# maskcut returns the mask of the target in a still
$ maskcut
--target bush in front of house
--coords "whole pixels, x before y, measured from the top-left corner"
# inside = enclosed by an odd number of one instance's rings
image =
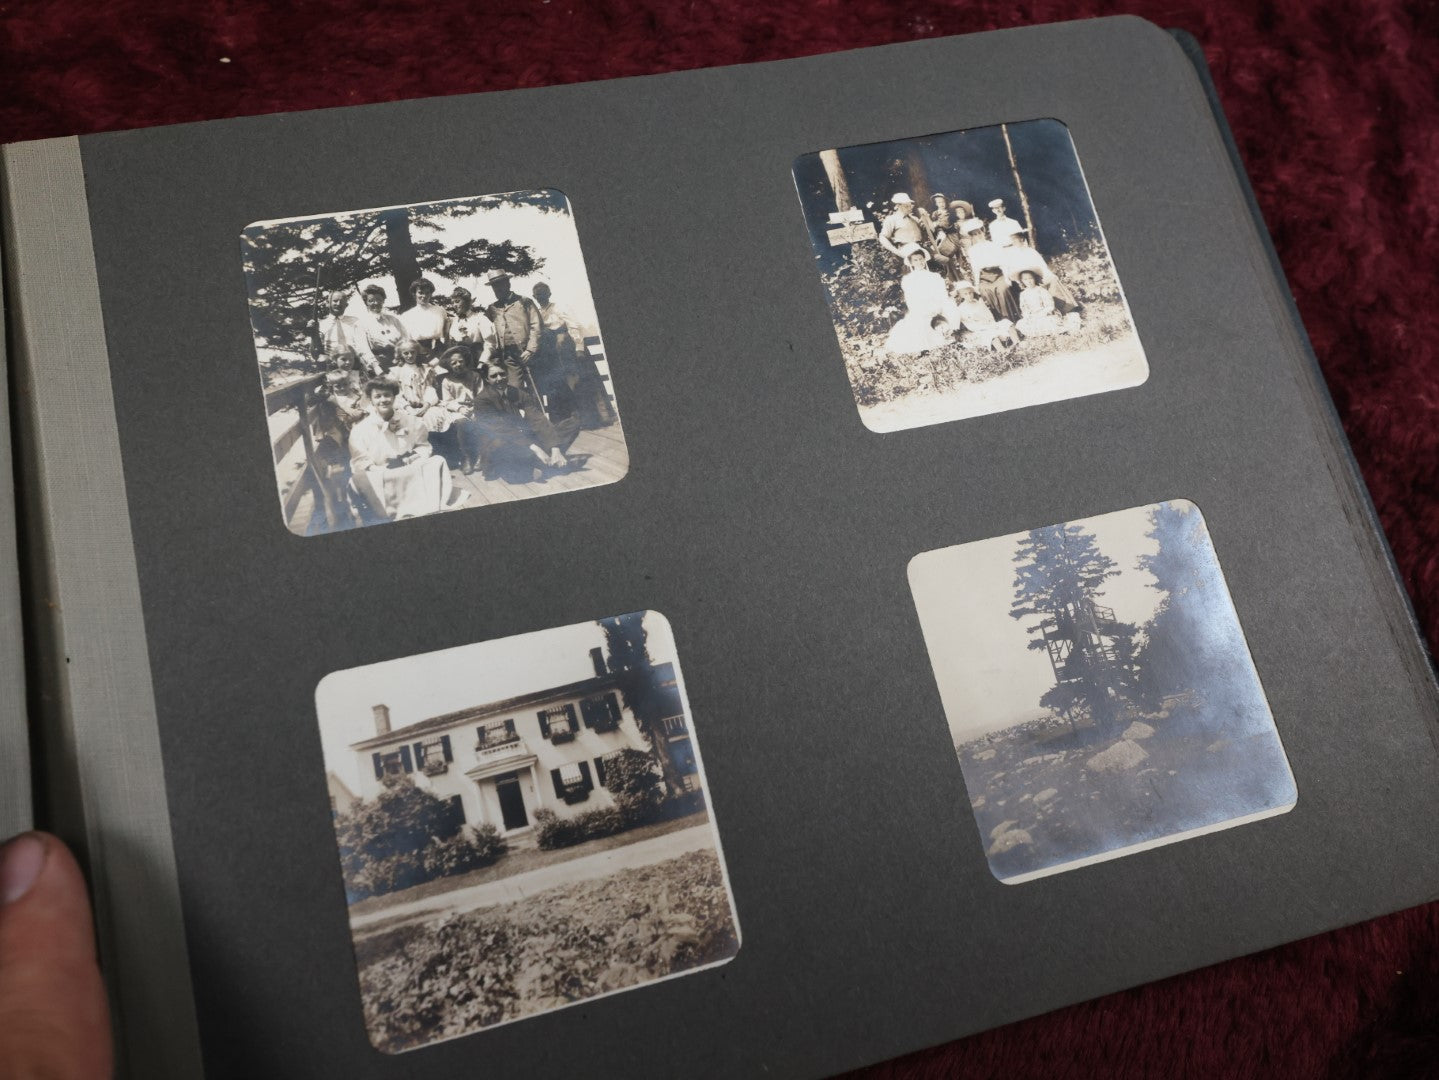
[[[605,808],[589,811],[568,819],[559,818],[553,811],[546,809],[538,810],[535,815],[537,842],[542,850],[552,850],[615,834],[630,827],[618,808]]]
[[[433,839],[421,853],[423,869],[430,879],[462,873],[493,864],[506,851],[507,845],[494,825],[486,823],[476,826],[465,826],[458,834],[448,839]]]
[[[494,825],[462,826],[450,804],[432,793],[415,785],[407,776],[388,780],[384,789],[376,798],[360,800],[334,821],[348,903],[401,890],[441,877],[461,873],[494,863],[505,850],[505,844]]]

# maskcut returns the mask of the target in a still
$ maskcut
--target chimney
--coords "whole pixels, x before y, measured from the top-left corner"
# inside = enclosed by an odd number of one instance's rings
[[[600,647],[595,647],[590,650],[590,655],[596,676],[603,677],[608,673],[603,651]]]
[[[387,735],[392,731],[388,706],[384,704],[377,704],[372,707],[377,735]]]

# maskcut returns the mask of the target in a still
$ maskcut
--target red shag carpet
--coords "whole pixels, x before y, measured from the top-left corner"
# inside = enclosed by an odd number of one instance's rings
[[[1046,0],[972,3],[797,0],[744,3],[650,0],[451,2],[164,0],[0,0],[0,142],[239,115],[607,78],[777,58],[1123,11],[1190,32],[1202,43],[1258,197],[1332,393],[1431,645],[1439,638],[1439,322],[1435,272],[1439,235],[1439,9],[1432,0],[1310,3],[1305,0]],[[872,1078],[1282,1077],[1439,1077],[1439,903],[1043,1016],[864,1071]]]

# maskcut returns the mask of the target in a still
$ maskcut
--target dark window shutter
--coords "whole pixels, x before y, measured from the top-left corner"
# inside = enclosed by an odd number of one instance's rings
[[[593,789],[595,785],[592,779],[590,767],[588,761],[580,760],[578,764],[584,784],[585,791],[587,792]]]
[[[426,754],[424,744],[420,742],[413,743],[413,760],[417,769],[422,769],[426,763]]]
[[[572,732],[577,731],[579,726],[577,721],[575,707],[573,703],[565,703],[563,710],[569,722],[569,728]]]
[[[448,799],[448,804],[452,822],[454,824],[456,833],[465,823],[465,814],[462,796],[456,795]]]
[[[444,762],[452,762],[453,760],[450,736],[447,734],[441,736],[441,744]]]
[[[583,726],[589,728],[593,728],[596,717],[594,705],[594,700],[588,698],[582,700],[580,704],[581,718]]]
[[[542,710],[538,714],[541,737],[547,739],[550,737],[550,731],[548,718],[546,712]]]
[[[565,790],[559,769],[552,769],[551,774],[556,797],[563,799]]]
[[[620,705],[615,693],[612,692],[607,694],[605,699],[611,717],[616,724],[620,723],[621,717]]]
[[[401,762],[404,772],[409,773],[414,772],[410,748],[407,744],[400,747]]]
[[[605,766],[603,757],[596,757],[594,760],[596,778],[599,786],[606,787],[606,779]]]
[[[506,719],[504,723],[505,729],[508,734],[514,736],[516,732],[515,720],[513,718],[509,719]]]
[[[383,779],[384,775],[384,768],[382,754],[376,751],[372,756],[373,765],[376,779]]]

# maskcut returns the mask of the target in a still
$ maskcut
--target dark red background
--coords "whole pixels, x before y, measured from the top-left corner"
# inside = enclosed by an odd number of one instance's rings
[[[1316,4],[1235,0],[1038,0],[1028,3],[855,2],[667,3],[655,0],[365,4],[351,0],[294,4],[229,0],[0,2],[0,142],[248,114],[606,78],[754,61],[1124,11],[1191,32],[1203,43],[1220,94],[1321,365],[1431,645],[1439,640],[1439,383],[1434,249],[1439,242],[1439,7],[1424,0]],[[876,1078],[999,1077],[1439,1076],[1439,903],[1098,1000],[875,1067],[863,1075]]]

